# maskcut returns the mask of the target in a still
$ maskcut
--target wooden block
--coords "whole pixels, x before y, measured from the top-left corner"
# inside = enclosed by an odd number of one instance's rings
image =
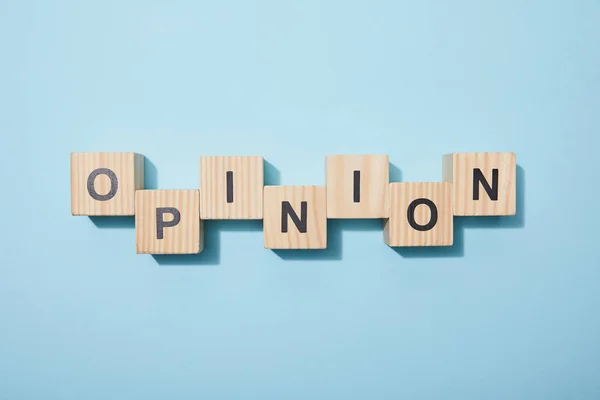
[[[404,247],[409,246],[451,246],[453,242],[452,184],[445,182],[438,182],[434,183],[390,183],[390,216],[384,223],[384,241],[390,246]]]
[[[323,186],[264,186],[264,238],[265,248],[272,249],[325,249],[327,244],[326,188]]]
[[[199,190],[142,190],[137,192],[135,197],[136,207],[135,225],[136,233],[136,249],[138,254],[193,254],[201,252],[204,246],[203,224],[199,217]]]
[[[200,197],[200,214],[202,219],[218,219],[251,220],[263,218],[264,161],[261,156],[202,156],[200,160]]]
[[[454,210],[454,216],[486,216],[515,215],[516,211],[516,157],[514,153],[508,152],[500,153],[456,153],[445,155],[443,159],[443,181],[453,182]]]
[[[83,216],[129,216],[135,214],[135,190],[143,189],[144,181],[144,156],[130,152],[97,152],[93,153],[71,153],[71,209],[72,215]]]
[[[388,155],[334,155],[327,156],[326,163],[327,211],[327,218],[386,218],[388,214],[389,161]]]

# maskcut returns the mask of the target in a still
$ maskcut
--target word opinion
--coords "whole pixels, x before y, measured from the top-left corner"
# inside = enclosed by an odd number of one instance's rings
[[[389,157],[385,155],[332,155],[326,157],[326,184],[322,186],[284,186],[264,184],[264,159],[260,156],[200,156],[200,187],[188,190],[144,190],[144,156],[136,153],[116,152],[71,153],[71,209],[74,216],[135,216],[136,252],[142,254],[192,254],[201,252],[204,247],[204,220],[263,220],[265,249],[323,249],[327,247],[327,219],[381,219],[384,243],[393,247],[426,246],[453,246],[453,217],[468,216],[503,216],[516,214],[516,155],[508,152],[454,153],[442,156],[442,181],[430,182],[389,182]]]

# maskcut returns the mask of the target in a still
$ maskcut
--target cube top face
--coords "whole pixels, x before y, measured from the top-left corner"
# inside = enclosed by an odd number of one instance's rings
[[[516,155],[510,152],[492,153],[483,153],[455,153],[444,156],[443,162],[444,166],[443,171],[444,181],[453,182],[454,208],[454,216],[491,216],[514,215],[516,211]]]
[[[264,238],[265,248],[272,249],[323,249],[327,247],[326,187],[322,186],[264,186]]]
[[[72,215],[89,216],[129,216],[135,214],[135,191],[143,188],[144,174],[144,159],[143,155],[130,152],[97,152],[93,153],[71,153],[71,209]]]
[[[453,240],[452,183],[437,182],[433,183],[390,183],[390,217],[385,221],[384,230],[384,240],[390,246],[404,247],[413,246],[452,246]]]
[[[386,218],[389,212],[388,199],[389,177],[389,157],[385,155],[334,155],[327,156],[326,163],[327,211],[327,218]]]
[[[251,220],[263,218],[264,161],[261,156],[202,156],[200,160],[200,214],[202,219],[218,219]]]
[[[136,192],[135,200],[136,204],[135,226],[136,232],[136,250],[138,254],[197,254],[203,249],[203,238],[201,234],[202,225],[199,216],[199,190],[142,190]]]

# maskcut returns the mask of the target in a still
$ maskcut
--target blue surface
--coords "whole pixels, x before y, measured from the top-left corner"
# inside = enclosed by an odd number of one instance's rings
[[[0,2],[0,123],[2,228],[0,232],[0,399],[8,399],[552,399],[600,399],[600,274],[597,158],[600,141],[600,4],[596,1],[265,1],[5,1]],[[197,188],[200,154],[264,155],[270,184],[323,184],[325,155],[343,153],[387,153],[394,164],[393,180],[432,181],[441,179],[441,155],[453,151],[515,151],[519,166],[519,215],[504,219],[456,219],[456,246],[450,249],[392,250],[383,243],[380,221],[330,221],[330,248],[323,253],[275,252],[264,249],[261,223],[207,222],[207,250],[199,257],[154,257],[135,254],[133,219],[70,217],[69,153],[73,151],[137,151],[148,157],[147,185],[160,188]]]

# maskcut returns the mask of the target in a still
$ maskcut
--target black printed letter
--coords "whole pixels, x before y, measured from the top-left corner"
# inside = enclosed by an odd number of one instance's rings
[[[177,208],[169,207],[156,208],[156,216],[157,238],[160,240],[164,238],[164,227],[173,227],[177,225],[180,221],[180,213]],[[170,221],[164,221],[163,216],[165,213],[169,213],[173,215],[173,219]]]
[[[107,168],[98,168],[91,172],[88,178],[87,183],[87,188],[88,192],[93,199],[100,201],[106,201],[112,199],[116,194],[118,190],[118,180],[116,174],[111,170]],[[94,186],[95,180],[97,176],[103,174],[109,177],[111,185],[109,192],[107,194],[103,195],[98,194]]]
[[[354,173],[354,177],[353,194],[354,198],[353,199],[354,203],[359,203],[360,201],[360,171],[355,169]]]
[[[227,171],[226,174],[226,193],[227,203],[233,203],[233,175],[233,171]]]
[[[410,203],[407,212],[407,217],[409,225],[414,229],[418,231],[427,231],[431,229],[436,225],[438,217],[437,207],[431,200],[424,198],[419,198]],[[420,225],[415,221],[414,216],[416,208],[421,204],[425,205],[429,207],[431,212],[430,221],[424,225]]]
[[[488,183],[483,174],[479,168],[475,168],[473,171],[473,200],[479,200],[479,182],[483,185],[484,189],[492,201],[498,201],[498,180],[499,176],[498,169],[492,169],[492,188]]]
[[[296,213],[288,201],[282,201],[282,208],[281,231],[283,233],[288,233],[288,220],[287,216],[289,215],[300,233],[307,233],[307,202],[302,200],[301,205],[301,218],[299,219]]]

